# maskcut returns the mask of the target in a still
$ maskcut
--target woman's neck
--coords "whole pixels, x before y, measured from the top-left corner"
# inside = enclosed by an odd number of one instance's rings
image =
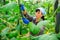
[[[39,22],[40,20],[40,18],[36,18],[36,22]]]

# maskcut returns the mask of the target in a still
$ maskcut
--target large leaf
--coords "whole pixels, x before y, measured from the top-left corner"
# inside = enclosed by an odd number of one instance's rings
[[[14,37],[9,40],[16,40],[16,38]]]
[[[16,30],[15,31],[11,31],[11,32],[7,34],[7,37],[10,38],[17,37],[18,33]]]
[[[23,36],[23,38],[22,36],[20,40],[30,40],[30,38],[25,36]]]
[[[39,38],[39,40],[58,40],[55,34],[49,35],[51,34],[43,34],[45,35],[41,35]]]
[[[28,26],[30,30],[33,34],[38,34],[40,30],[40,28],[31,22],[28,24]]]
[[[30,37],[33,39],[31,40],[58,40],[58,37],[57,39],[56,34],[42,34],[44,35],[34,36]]]
[[[42,27],[48,24],[49,24],[50,21],[48,20],[43,20],[45,21],[41,21],[36,25],[39,26],[41,28]]]
[[[56,37],[60,38],[60,33],[55,35],[58,36]]]
[[[21,31],[21,32],[23,35],[28,33],[28,29],[27,28],[23,28]]]
[[[10,28],[8,27],[6,27],[6,28],[2,30],[1,35],[4,36],[9,32]]]
[[[17,4],[14,2],[10,3],[9,3],[3,6],[2,5],[2,9],[5,11],[8,10],[6,11],[11,10],[12,10],[17,7]]]

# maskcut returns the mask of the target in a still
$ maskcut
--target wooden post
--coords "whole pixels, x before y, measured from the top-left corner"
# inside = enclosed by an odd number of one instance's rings
[[[58,7],[58,0],[56,0],[54,6],[54,12]]]
[[[57,12],[56,19],[56,23],[55,32],[58,33],[60,32],[60,11],[58,14]]]

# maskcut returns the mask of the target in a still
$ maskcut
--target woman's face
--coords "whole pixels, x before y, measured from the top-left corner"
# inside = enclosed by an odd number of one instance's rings
[[[42,13],[39,11],[37,11],[36,14],[36,18],[41,18],[42,17]]]

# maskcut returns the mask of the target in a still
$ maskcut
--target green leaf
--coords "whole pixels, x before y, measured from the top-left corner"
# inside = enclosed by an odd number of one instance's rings
[[[21,32],[23,35],[28,33],[28,29],[26,28],[25,28],[21,30]]]
[[[14,28],[18,31],[20,31],[21,27],[20,23],[19,25],[18,25]]]
[[[33,34],[38,34],[40,30],[40,28],[31,22],[28,24],[28,26],[30,30]]]
[[[58,36],[56,37],[60,38],[60,33],[55,35]]]
[[[25,38],[23,35],[23,38],[22,36],[20,40],[30,40],[30,38],[25,36]]]
[[[17,37],[18,33],[16,30],[14,31],[10,31],[12,32],[8,33],[7,37],[10,38]]]
[[[45,21],[41,21],[36,25],[39,26],[41,28],[42,27],[48,24],[49,24],[50,21],[48,20],[43,20]]]
[[[17,4],[14,2],[10,3],[9,3],[3,6],[2,5],[3,10],[5,10],[6,11],[11,10],[17,7]]]
[[[58,40],[55,34],[49,35],[51,34],[43,34],[45,35],[41,35],[39,38],[39,40]]]
[[[16,38],[14,37],[9,40],[16,40]]]
[[[8,27],[6,27],[6,28],[2,30],[1,35],[4,36],[9,32],[10,28]]]

